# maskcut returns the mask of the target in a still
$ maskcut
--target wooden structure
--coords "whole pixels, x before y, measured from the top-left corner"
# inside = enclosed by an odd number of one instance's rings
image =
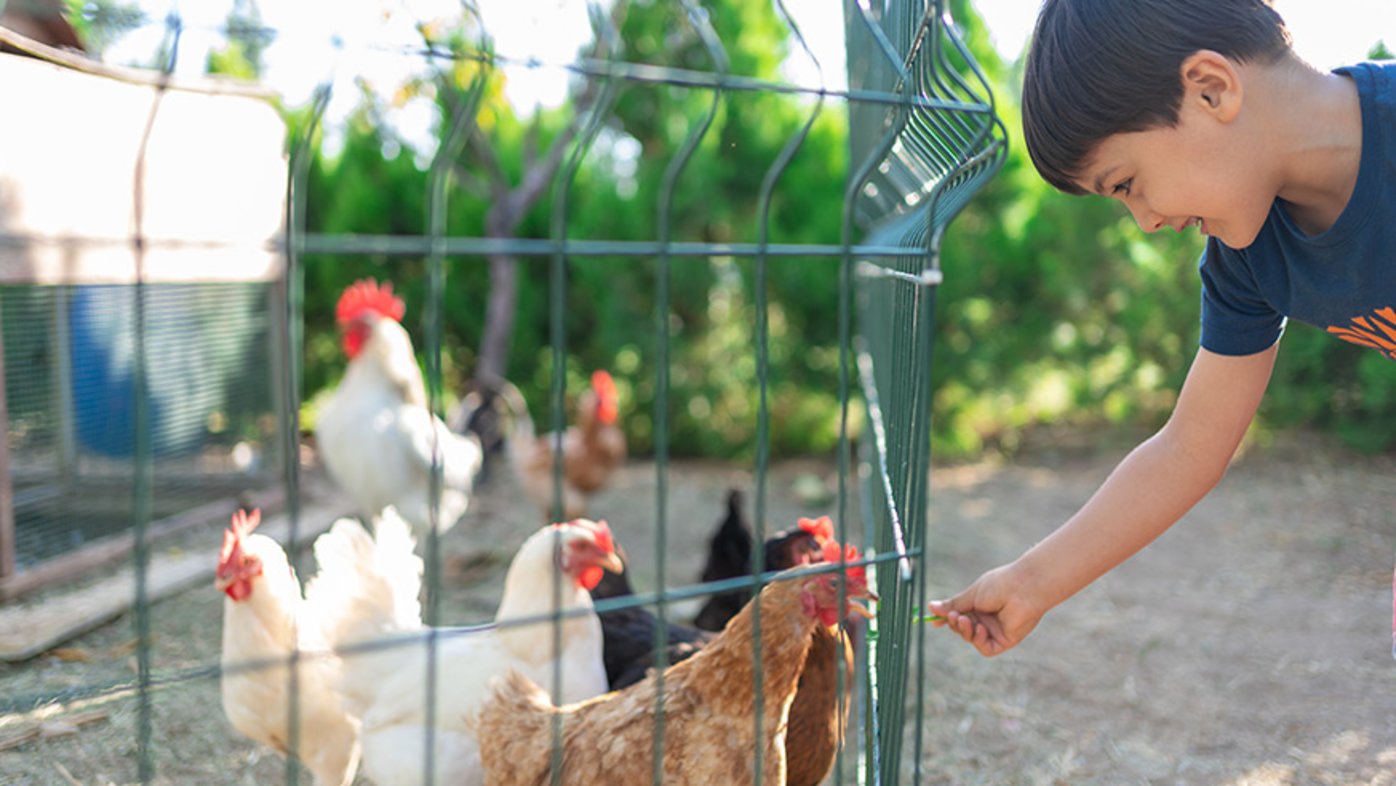
[[[99,65],[70,50],[53,47],[1,26],[0,97],[8,115],[25,121],[0,124],[0,296],[3,379],[0,413],[8,437],[0,446],[0,600],[124,555],[132,547],[128,511],[134,454],[129,413],[130,377],[115,376],[138,339],[148,354],[144,388],[173,402],[162,409],[152,403],[152,418],[178,421],[185,433],[216,431],[225,416],[218,398],[230,379],[253,378],[270,402],[261,429],[274,444],[289,404],[282,400],[286,340],[282,250],[287,188],[285,125],[266,92],[232,81],[174,82],[157,73]],[[157,467],[152,535],[200,523],[200,506],[246,489],[259,456],[251,448],[220,466],[187,437],[166,467]],[[76,517],[99,510],[116,519],[95,538],[75,537],[40,562],[18,560],[16,511],[58,500]],[[171,430],[156,422],[155,455]],[[187,487],[181,495],[160,491],[165,480]],[[42,451],[31,450],[40,431],[46,435]],[[36,397],[20,404],[13,395],[21,390]],[[229,483],[211,482],[225,468]]]

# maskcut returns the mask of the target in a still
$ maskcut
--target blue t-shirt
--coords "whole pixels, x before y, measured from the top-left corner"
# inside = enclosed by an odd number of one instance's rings
[[[1362,114],[1362,146],[1357,182],[1349,202],[1329,230],[1309,236],[1296,226],[1277,199],[1253,245],[1237,251],[1210,237],[1199,266],[1202,280],[1201,343],[1204,348],[1222,355],[1246,355],[1265,350],[1278,340],[1287,317],[1311,324],[1347,341],[1376,349],[1396,360],[1396,63],[1364,63],[1334,70],[1356,81]]]

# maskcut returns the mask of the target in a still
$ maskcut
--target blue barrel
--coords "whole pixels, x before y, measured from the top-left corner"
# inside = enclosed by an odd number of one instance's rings
[[[253,287],[203,284],[153,284],[145,286],[145,336],[149,433],[154,457],[171,457],[195,453],[206,441],[210,414],[225,407],[229,379],[245,370],[253,309],[258,299]],[[115,458],[132,457],[135,452],[135,287],[124,285],[74,286],[69,307],[71,375],[78,442],[84,450]]]

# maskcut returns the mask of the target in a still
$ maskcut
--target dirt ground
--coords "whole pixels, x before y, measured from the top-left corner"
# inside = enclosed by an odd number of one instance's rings
[[[1390,657],[1391,572],[1396,539],[1396,461],[1353,455],[1317,438],[1293,437],[1245,453],[1216,492],[1156,544],[1049,615],[1023,646],[990,660],[943,632],[928,635],[921,784],[1202,784],[1222,786],[1305,786],[1309,784],[1396,784],[1396,665]],[[0,699],[36,709],[0,712],[0,746],[21,735],[38,736],[0,753],[0,785],[137,783],[138,713],[130,691],[87,696],[84,687],[123,684],[133,678],[132,625],[129,615],[29,662],[0,666]],[[1010,465],[937,466],[932,473],[930,592],[946,594],[1044,536],[1088,497],[1128,445],[1122,439],[1043,438]],[[151,735],[155,784],[268,784],[284,782],[284,762],[235,735],[222,715],[213,670],[218,658],[221,596],[209,585],[154,605],[152,667],[161,687],[154,692]],[[447,577],[440,605],[443,624],[475,623],[492,615],[507,560],[536,523],[510,478],[500,473],[485,483],[466,519],[445,537],[443,551],[466,568]],[[751,488],[751,472],[725,465],[683,462],[672,465],[668,486],[669,585],[696,582],[707,537],[721,516],[727,487]],[[629,550],[637,586],[654,589],[655,471],[637,461],[593,504]],[[774,467],[769,481],[767,519],[773,529],[822,509],[796,499],[793,480],[809,471],[827,477],[833,465],[802,461]],[[218,527],[205,534],[211,562],[218,546]],[[58,694],[71,698],[61,705],[34,700]]]
[[[1200,784],[1269,786],[1396,783],[1396,668],[1391,656],[1392,564],[1396,540],[1396,497],[1392,460],[1355,456],[1311,438],[1291,438],[1241,456],[1219,488],[1152,546],[1049,614],[1022,646],[990,660],[950,637],[933,638],[925,782],[949,784]],[[986,567],[1011,559],[1075,511],[1110,470],[1125,447],[1083,451],[1044,446],[1008,468],[971,467],[932,472],[932,592],[957,590]]]

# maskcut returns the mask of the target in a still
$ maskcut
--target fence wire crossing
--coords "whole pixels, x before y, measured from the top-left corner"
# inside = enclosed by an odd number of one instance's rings
[[[428,66],[443,115],[428,173],[421,234],[329,234],[312,231],[312,164],[333,97],[333,77],[320,86],[289,138],[283,239],[273,249],[285,256],[284,276],[263,295],[267,314],[254,324],[277,345],[262,352],[280,414],[272,452],[280,456],[288,544],[303,541],[300,424],[307,268],[336,259],[368,259],[386,267],[422,260],[427,292],[420,347],[429,409],[446,417],[444,325],[452,262],[481,263],[501,256],[547,263],[551,431],[567,428],[569,274],[580,265],[634,260],[649,266],[653,281],[653,426],[655,590],[596,602],[597,612],[652,606],[657,617],[651,779],[666,781],[666,625],[677,620],[673,604],[736,589],[757,593],[777,575],[764,569],[772,431],[770,271],[773,261],[796,257],[837,280],[839,436],[835,539],[867,547],[821,571],[864,565],[879,597],[876,615],[860,638],[853,686],[837,668],[837,696],[850,687],[858,698],[828,783],[921,784],[926,627],[912,623],[926,589],[932,354],[941,241],[948,224],[1001,165],[1007,150],[989,87],[942,0],[845,0],[848,89],[795,85],[733,72],[729,41],[699,0],[676,0],[704,62],[680,68],[624,61],[624,2],[588,4],[593,42],[575,61],[531,64],[572,76],[577,119],[554,174],[538,187],[546,196],[547,236],[519,238],[472,231],[452,233],[448,205],[462,186],[456,160],[480,125],[495,71],[518,60],[493,49],[486,20],[469,1],[462,5],[464,37],[395,53]],[[676,266],[712,259],[739,259],[751,264],[756,378],[751,576],[673,587],[668,529],[691,518],[670,509],[674,274]],[[425,567],[420,631],[328,652],[295,649],[290,660],[161,669],[155,659],[148,580],[154,501],[162,469],[151,441],[150,288],[143,261],[151,246],[141,222],[142,168],[131,183],[137,212],[130,243],[137,269],[131,291],[134,396],[131,523],[136,675],[0,699],[0,715],[117,696],[136,698],[135,780],[143,784],[170,782],[157,765],[172,742],[156,735],[155,698],[161,689],[284,668],[290,699],[287,750],[296,752],[305,738],[300,663],[397,649],[419,651],[426,660],[422,783],[447,783],[436,750],[443,647],[484,627],[449,627],[441,592],[443,556],[438,527],[443,480],[443,446],[433,443],[428,529],[420,544]],[[703,99],[661,175],[651,239],[578,237],[572,217],[582,196],[579,174],[607,130],[623,91],[657,87],[686,90]],[[732,96],[753,93],[797,95],[804,115],[756,186],[756,235],[718,243],[680,236],[677,199],[694,176],[693,159]],[[847,110],[851,153],[845,191],[826,196],[841,203],[840,243],[794,243],[778,241],[771,216],[785,177],[821,116],[840,104]],[[554,654],[549,695],[561,698],[567,686],[561,658],[568,615],[556,612],[511,620],[502,627],[549,623]],[[752,604],[753,739],[768,735],[763,695],[761,604]],[[549,783],[568,784],[564,719],[553,715]],[[176,72],[184,23],[175,14],[166,19],[164,81]],[[773,1],[793,45],[819,67],[818,57],[781,1]],[[564,520],[563,464],[554,450],[552,521]],[[861,402],[868,421],[853,454],[850,411]],[[752,758],[753,784],[763,784],[764,746],[732,754]],[[284,783],[311,782],[295,755],[286,757]],[[287,550],[300,577],[312,572],[302,551]],[[156,100],[142,144],[143,157],[161,104]],[[563,608],[562,582],[554,580],[553,609]]]

